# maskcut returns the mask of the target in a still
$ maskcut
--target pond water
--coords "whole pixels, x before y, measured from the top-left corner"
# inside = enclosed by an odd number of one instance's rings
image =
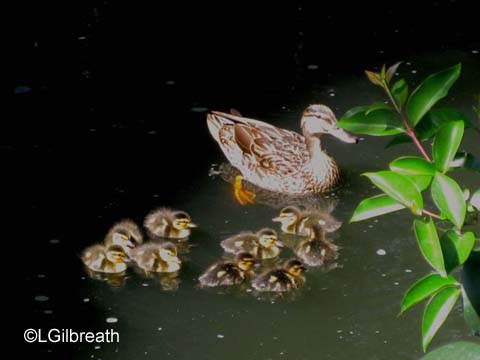
[[[348,220],[359,200],[379,192],[360,174],[385,168],[391,159],[406,153],[415,154],[415,149],[407,144],[385,150],[386,139],[363,136],[359,144],[347,145],[326,137],[324,144],[329,154],[336,158],[347,175],[344,185],[325,199],[336,204],[332,214],[344,224],[333,236],[341,249],[337,268],[328,272],[312,269],[306,274],[307,284],[294,298],[259,299],[251,293],[231,290],[197,288],[197,277],[208,265],[223,257],[219,243],[223,238],[242,230],[255,230],[265,226],[278,227],[270,221],[279,211],[265,203],[242,207],[233,201],[231,185],[218,177],[209,176],[210,166],[225,160],[205,129],[205,110],[213,104],[199,101],[180,111],[186,115],[176,121],[195,122],[195,129],[200,129],[196,142],[205,145],[203,155],[193,155],[196,170],[179,172],[175,156],[202,151],[190,149],[180,141],[161,155],[159,160],[171,157],[173,165],[160,176],[148,169],[166,137],[161,133],[161,125],[131,129],[128,124],[114,122],[115,130],[93,129],[84,133],[88,161],[73,150],[72,160],[82,163],[76,167],[61,162],[47,145],[31,149],[29,161],[44,164],[49,175],[32,192],[39,192],[32,200],[32,224],[39,232],[38,242],[33,247],[36,253],[25,271],[25,290],[22,296],[26,311],[24,318],[25,327],[62,327],[82,331],[117,330],[121,336],[119,344],[36,344],[34,349],[43,354],[66,356],[71,359],[296,359],[418,359],[421,355],[421,306],[397,318],[401,296],[413,282],[430,271],[418,250],[412,231],[412,216],[405,211],[350,225]],[[129,272],[123,284],[113,286],[107,282],[92,279],[85,273],[78,255],[84,247],[101,241],[111,223],[125,217],[140,221],[153,207],[166,205],[187,211],[199,226],[190,238],[191,248],[183,257],[184,263],[176,290],[169,289],[167,284]],[[315,101],[330,105],[338,115],[353,107],[382,99],[382,95],[359,74],[346,74],[323,85],[315,84],[315,69],[311,67],[312,81],[303,80],[290,104],[271,106],[277,110],[252,113],[240,110],[247,116],[272,122],[277,126],[298,130],[302,106]],[[463,74],[445,104],[458,107],[473,117],[473,95],[480,91],[480,58],[476,48],[442,54],[441,62],[434,53],[411,59],[400,68],[400,75],[411,81],[460,61],[463,65]],[[432,348],[457,339],[476,341],[465,324],[459,303],[432,343]],[[119,128],[125,132],[114,136],[121,143],[131,135],[139,137],[129,151],[117,152],[101,144]],[[479,134],[468,129],[461,149],[480,155]],[[480,184],[478,176],[459,170],[457,177],[466,187]],[[293,256],[291,250],[285,249],[282,258]]]

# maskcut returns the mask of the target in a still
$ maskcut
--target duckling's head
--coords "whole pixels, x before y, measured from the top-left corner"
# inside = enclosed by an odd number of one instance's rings
[[[158,257],[163,260],[167,262],[175,262],[179,263],[180,261],[177,255],[178,253],[176,245],[172,243],[168,242],[169,243],[162,244],[158,251]]]
[[[235,259],[236,259],[237,266],[243,271],[247,271],[251,270],[255,262],[255,257],[251,254],[247,252],[242,252],[238,254],[237,255]]]
[[[125,263],[126,261],[126,254],[122,246],[118,245],[112,245],[107,248],[106,253],[106,258],[110,261],[116,264],[119,263]]]
[[[123,230],[115,230],[112,235],[112,242],[113,244],[132,249],[137,245],[135,239],[132,238],[131,234]]]
[[[357,143],[357,138],[339,127],[337,119],[331,109],[324,105],[318,104],[314,104],[308,106],[304,111],[302,116],[301,125],[303,132],[306,137],[310,136],[319,136],[323,134],[330,134],[347,143]]]
[[[273,222],[279,222],[284,226],[288,227],[293,225],[297,223],[300,219],[301,213],[300,209],[294,206],[287,206],[281,210],[279,216],[275,218],[272,219]]]
[[[291,259],[286,262],[284,266],[285,270],[291,275],[297,277],[303,275],[306,269],[302,262],[296,259]]]
[[[185,230],[196,227],[196,225],[195,224],[191,222],[191,218],[190,217],[186,212],[181,211],[178,211],[174,212],[173,217],[172,224],[175,229],[180,230]]]
[[[277,234],[274,230],[267,228],[261,230],[257,233],[259,240],[260,245],[265,248],[270,248],[274,246],[283,247],[283,243],[278,239],[278,235]]]

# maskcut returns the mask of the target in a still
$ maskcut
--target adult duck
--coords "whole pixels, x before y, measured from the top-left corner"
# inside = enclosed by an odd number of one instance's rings
[[[241,175],[237,176],[234,183],[234,194],[240,204],[253,203],[255,195],[250,191],[244,189],[242,185],[243,179],[268,190],[282,193],[299,194],[323,193],[332,190],[337,184],[340,178],[340,172],[337,163],[321,147],[320,137],[324,134],[330,134],[347,143],[357,143],[357,138],[338,127],[336,118],[331,109],[324,105],[315,104],[307,107],[303,113],[301,124],[303,136],[295,132],[279,128],[264,122],[243,117],[236,114],[230,114],[218,112],[212,112],[207,115],[207,122],[210,132],[221,148],[230,163],[240,171]]]

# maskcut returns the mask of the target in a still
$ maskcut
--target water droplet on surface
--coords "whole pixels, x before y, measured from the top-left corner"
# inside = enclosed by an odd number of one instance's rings
[[[42,295],[38,295],[34,297],[35,301],[42,302],[48,301],[49,299],[49,297]]]
[[[220,334],[217,334],[217,338],[222,339],[224,338],[224,335]]]
[[[307,65],[307,69],[310,70],[316,70],[320,67],[318,65],[314,64],[309,64],[311,65]]]
[[[377,255],[382,256],[386,255],[386,251],[383,249],[378,249],[376,252]]]
[[[110,317],[106,319],[106,322],[109,323],[117,323],[118,321],[119,320],[115,317]]]

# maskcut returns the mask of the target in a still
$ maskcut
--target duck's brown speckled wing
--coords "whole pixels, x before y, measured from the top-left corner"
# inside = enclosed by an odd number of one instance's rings
[[[266,173],[274,173],[277,177],[289,176],[302,170],[303,166],[309,157],[309,153],[305,142],[305,138],[298,133],[284,129],[278,128],[264,122],[228,114],[215,112],[214,114],[221,120],[224,128],[218,132],[220,144],[225,143],[230,143],[233,139],[243,153],[244,157],[248,157],[250,161],[251,170]]]
[[[257,236],[253,233],[249,232],[245,232],[233,236],[224,240],[220,244],[221,246],[226,252],[235,254],[241,252],[248,252],[255,256],[258,248]]]

